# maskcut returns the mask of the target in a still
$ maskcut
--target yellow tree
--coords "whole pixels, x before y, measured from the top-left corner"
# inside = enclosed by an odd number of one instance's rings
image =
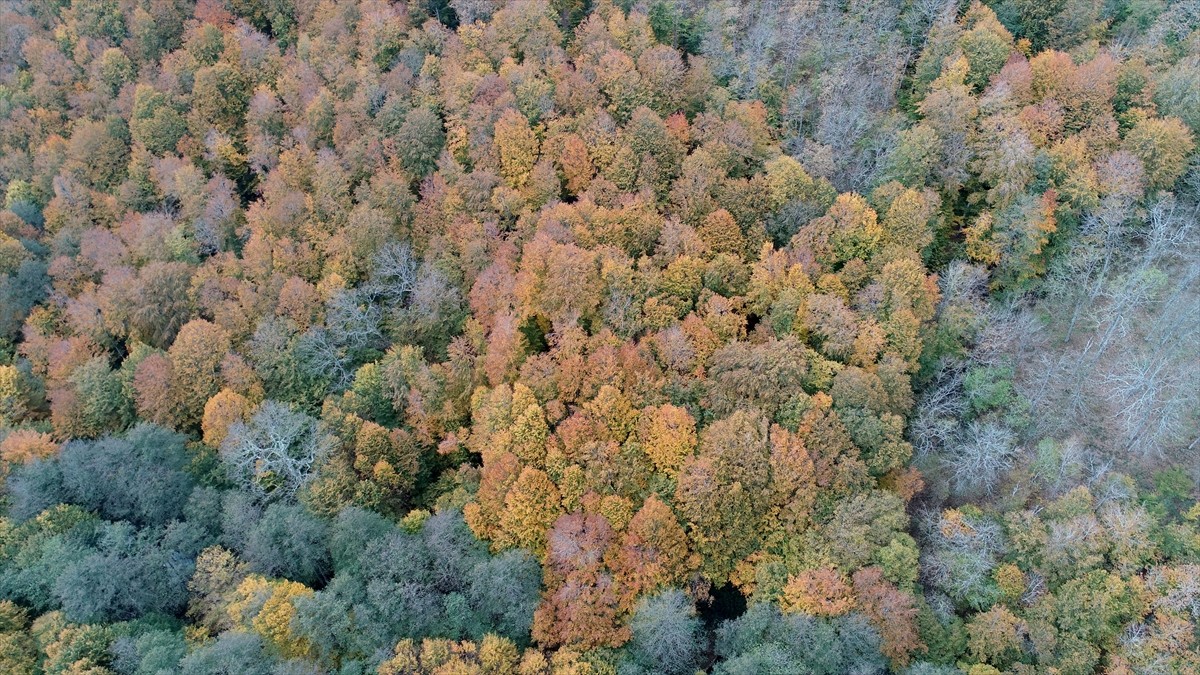
[[[772,478],[772,506],[770,522],[771,536],[785,538],[794,537],[802,533],[810,523],[811,512],[816,501],[817,490],[815,466],[802,437],[774,424],[770,434],[771,449],[770,462]]]
[[[570,193],[578,195],[587,189],[595,173],[595,169],[588,152],[587,146],[579,135],[572,133],[560,137],[558,157],[558,163],[566,182],[566,188]]]
[[[14,425],[28,414],[31,408],[31,396],[33,389],[30,376],[13,365],[0,366],[0,424],[7,425]]]
[[[827,267],[832,267],[855,258],[866,260],[877,251],[883,237],[883,230],[878,221],[878,216],[862,196],[852,193],[845,193],[838,196],[825,215],[814,220],[799,230],[797,237],[800,244],[809,248],[816,262]]]
[[[967,624],[968,646],[972,657],[979,662],[986,662],[998,667],[1004,667],[1021,654],[1023,623],[1004,604],[997,604],[985,612],[973,616]]]
[[[539,143],[537,137],[524,116],[514,109],[507,109],[495,124],[494,141],[496,150],[499,154],[502,175],[511,188],[519,189],[526,184],[538,159]]]
[[[229,617],[235,625],[258,634],[284,659],[309,657],[313,654],[313,648],[307,639],[296,634],[292,628],[292,621],[295,615],[295,599],[313,596],[313,590],[299,583],[286,580],[271,580],[252,574],[239,584],[228,607]]]
[[[353,465],[360,478],[359,492],[374,493],[374,498],[366,501],[381,501],[397,507],[405,504],[416,481],[416,477],[420,467],[419,452],[409,433],[401,429],[389,430],[373,422],[363,421],[355,435]]]
[[[1166,189],[1171,187],[1187,169],[1189,158],[1195,147],[1191,131],[1182,121],[1175,117],[1161,118],[1141,115],[1136,124],[1126,135],[1124,148],[1142,160],[1149,188]]]
[[[643,411],[640,418],[638,430],[638,438],[644,451],[658,471],[672,477],[676,476],[684,460],[694,452],[697,444],[696,423],[686,409],[669,404],[650,408]]]
[[[225,388],[208,400],[204,407],[202,426],[203,439],[204,443],[212,447],[219,447],[228,432],[229,426],[238,421],[245,421],[253,411],[254,405],[245,397],[229,389]]]
[[[700,556],[699,571],[715,585],[723,585],[739,562],[757,548],[759,514],[746,488],[739,482],[726,483],[713,459],[706,457],[693,457],[684,462],[673,499],[686,524],[692,549]]]
[[[887,203],[882,220],[884,246],[921,253],[933,240],[934,234],[932,225],[940,207],[940,200],[936,192],[927,189],[922,191],[905,187],[894,181],[878,188],[872,194],[872,200],[876,202],[886,199]]]
[[[804,571],[789,578],[783,592],[781,603],[785,611],[800,612],[816,616],[839,616],[854,609],[854,601],[852,589],[844,575],[832,568],[819,568]]]
[[[814,179],[807,173],[799,162],[787,155],[781,155],[764,163],[767,180],[768,192],[771,208],[777,211],[792,201],[801,200],[824,206],[833,200],[837,193],[827,181]]]
[[[176,416],[182,426],[198,426],[202,420],[205,405],[220,389],[222,380],[221,364],[230,348],[229,336],[221,327],[200,318],[186,323],[180,330],[168,352],[171,363],[171,388],[179,409]]]
[[[525,548],[540,556],[545,550],[547,532],[562,512],[559,490],[544,472],[527,466],[520,474],[505,497],[504,508],[499,517],[499,527],[492,545],[497,549],[515,547]]]
[[[746,245],[743,233],[731,214],[726,209],[718,209],[704,218],[697,230],[701,238],[708,246],[711,253],[715,254],[726,253],[741,257],[745,252]]]

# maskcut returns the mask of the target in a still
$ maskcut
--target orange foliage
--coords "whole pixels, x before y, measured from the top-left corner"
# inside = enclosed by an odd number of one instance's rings
[[[913,597],[896,589],[894,585],[884,579],[882,570],[877,567],[866,567],[853,574],[853,587],[857,606],[876,627],[882,639],[882,653],[900,667],[907,664],[913,652],[926,647],[918,634],[916,622],[917,610]]]
[[[830,567],[803,571],[798,575],[790,577],[783,591],[782,604],[785,610],[820,616],[837,616],[851,611],[854,607],[854,599],[851,592],[851,588],[844,576]]]

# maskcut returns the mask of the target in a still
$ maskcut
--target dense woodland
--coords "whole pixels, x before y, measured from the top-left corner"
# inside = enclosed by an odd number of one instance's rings
[[[1193,0],[595,0],[0,0],[0,671],[17,675],[694,675],[1200,674],[1200,4]]]

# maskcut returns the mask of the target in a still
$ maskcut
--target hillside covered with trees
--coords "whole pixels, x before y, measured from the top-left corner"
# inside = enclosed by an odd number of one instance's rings
[[[1200,5],[1194,0],[548,0],[0,0],[0,672],[22,675],[875,675],[1200,675]]]

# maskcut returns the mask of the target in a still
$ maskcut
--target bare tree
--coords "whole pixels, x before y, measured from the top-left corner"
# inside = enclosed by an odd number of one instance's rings
[[[909,426],[909,438],[914,448],[915,458],[920,459],[931,457],[951,446],[958,439],[960,419],[966,411],[966,402],[963,390],[963,371],[961,367],[944,366],[932,385],[928,387],[918,406]]]
[[[487,21],[497,9],[500,3],[495,0],[450,0],[449,4],[454,10],[461,25],[468,25],[478,21]]]
[[[960,494],[966,495],[981,492],[991,494],[1002,476],[1012,465],[1017,450],[1015,433],[1001,423],[975,421],[967,427],[962,441],[953,449],[945,460],[951,475],[951,483],[954,490]]]
[[[926,583],[941,590],[956,601],[974,604],[980,599],[989,595],[987,590],[992,584],[992,572],[1005,550],[1003,529],[998,522],[985,518],[952,519],[943,512],[927,512],[920,516],[918,534],[926,544],[921,560],[921,574]]]
[[[296,365],[299,371],[314,378],[327,380],[335,388],[343,388],[349,384],[353,377],[354,365],[339,337],[326,328],[312,327],[297,340],[295,349]]]
[[[365,290],[370,294],[395,303],[402,303],[407,301],[417,285],[420,262],[413,254],[410,245],[406,242],[389,242],[380,248],[375,256],[372,277]]]
[[[298,489],[306,483],[316,462],[331,450],[333,438],[321,428],[318,421],[281,403],[269,400],[263,402],[248,422],[234,422],[220,448],[220,455],[233,479],[261,498],[271,500],[292,498]]]

